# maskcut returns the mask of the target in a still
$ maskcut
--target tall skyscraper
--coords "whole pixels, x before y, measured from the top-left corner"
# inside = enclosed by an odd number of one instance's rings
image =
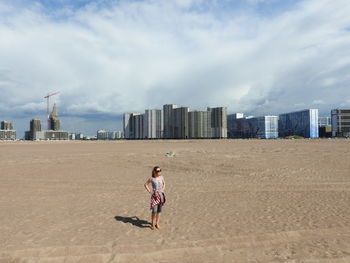
[[[173,134],[173,138],[176,139],[187,139],[189,135],[188,133],[189,129],[188,124],[188,118],[189,108],[187,107],[181,107],[179,108],[175,108],[172,112],[172,116]]]
[[[228,132],[227,130],[228,135],[228,138],[243,138],[243,122],[245,118],[244,113],[233,113],[235,114],[231,114],[227,115],[227,126]]]
[[[125,113],[123,116],[123,125],[124,135],[126,139],[140,139],[144,138],[143,135],[143,121],[144,115],[139,113],[133,112],[135,113]]]
[[[30,122],[30,127],[29,131],[26,131],[25,134],[25,139],[28,140],[45,139],[44,132],[42,132],[41,124],[41,120],[39,119],[32,119]]]
[[[41,131],[42,130],[41,127],[41,120],[39,119],[32,119],[30,122],[30,131],[33,132]]]
[[[129,113],[124,113],[123,116],[123,128],[124,138],[129,139],[131,139],[130,131],[131,127],[130,118],[131,118],[131,114]]]
[[[195,139],[206,138],[211,138],[211,112],[207,111],[192,111],[188,113],[189,138]]]
[[[211,122],[212,134],[212,138],[227,138],[227,108],[225,107],[218,107],[214,108],[208,107],[208,111],[212,112],[211,113]]]
[[[163,111],[158,109],[147,109],[144,114],[136,113],[125,113],[123,116],[123,121],[124,137],[131,139],[150,139],[155,138],[176,139],[199,138],[227,138],[227,108],[225,107],[210,108],[210,106],[207,111],[199,111],[189,112],[189,107],[179,107],[174,104],[165,104],[163,107]]]
[[[54,104],[53,109],[50,115],[49,116],[50,130],[52,130],[56,131],[60,130],[60,120],[57,113],[57,109],[56,104]]]
[[[282,137],[291,136],[295,135],[302,136],[306,138],[319,138],[318,119],[318,109],[307,109],[305,110],[295,112],[287,113],[279,115],[278,127],[279,131],[279,136]]]
[[[350,108],[343,108],[341,109],[337,108],[339,109],[334,109],[331,111],[332,125],[332,136],[335,137],[350,137]]]
[[[143,139],[144,137],[143,130],[144,118],[144,114],[133,114],[132,117],[133,128],[134,139]]]
[[[167,104],[163,106],[163,117],[164,121],[163,122],[164,128],[164,132],[163,137],[167,139],[174,138],[174,134],[173,117],[173,110],[177,108],[178,108],[178,106],[174,104]]]
[[[163,126],[164,128],[163,121],[163,111],[158,109],[147,109],[146,111],[145,109],[144,120],[143,129],[144,129],[143,133],[143,137],[145,138],[152,139],[158,139],[163,138]]]

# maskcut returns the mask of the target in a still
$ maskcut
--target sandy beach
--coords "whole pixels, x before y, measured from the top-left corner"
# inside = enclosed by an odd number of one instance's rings
[[[0,142],[0,262],[79,262],[83,263],[116,262],[195,262],[231,262],[350,263],[350,140],[320,140],[208,140],[170,141],[14,142]],[[167,201],[161,217],[161,230],[151,230],[149,226],[150,217],[149,202],[150,197],[143,186],[155,165],[159,165],[167,184]],[[166,157],[168,152],[175,152],[175,157]]]

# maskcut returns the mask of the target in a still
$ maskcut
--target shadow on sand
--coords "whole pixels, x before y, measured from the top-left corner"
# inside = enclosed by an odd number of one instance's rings
[[[151,226],[151,225],[148,221],[144,220],[140,220],[137,216],[130,217],[114,216],[115,220],[120,221],[126,223],[130,223],[135,226],[142,228],[150,228]]]

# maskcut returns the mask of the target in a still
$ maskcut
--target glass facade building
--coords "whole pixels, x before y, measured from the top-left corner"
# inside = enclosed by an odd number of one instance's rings
[[[278,127],[279,135],[280,137],[293,136],[293,135],[302,136],[306,138],[319,138],[318,121],[318,109],[307,109],[302,111],[287,113],[279,115]]]
[[[228,118],[228,133],[230,138],[252,138],[271,139],[278,138],[278,116],[266,116],[256,117],[242,118],[243,114],[238,117],[235,115],[229,115]]]
[[[263,116],[259,117],[256,117],[244,119],[243,126],[243,138],[252,138],[271,139],[278,138],[278,117],[276,116]]]

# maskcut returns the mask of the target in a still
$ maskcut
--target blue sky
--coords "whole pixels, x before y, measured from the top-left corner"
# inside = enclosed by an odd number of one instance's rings
[[[60,95],[53,97],[51,101],[57,103],[64,129],[94,134],[99,129],[116,130],[121,129],[121,115],[125,112],[142,112],[147,108],[161,108],[163,104],[172,103],[200,110],[210,106],[227,106],[229,112],[243,112],[254,115],[275,114],[307,108],[319,108],[321,115],[329,115],[331,108],[340,107],[350,107],[349,77],[350,61],[349,49],[350,45],[350,0],[307,0],[303,1],[279,0],[192,0],[106,1],[66,0],[48,1],[0,0],[0,119],[13,120],[20,138],[28,127],[30,118],[39,117],[45,123],[45,101],[43,97],[49,92],[60,91]]]

